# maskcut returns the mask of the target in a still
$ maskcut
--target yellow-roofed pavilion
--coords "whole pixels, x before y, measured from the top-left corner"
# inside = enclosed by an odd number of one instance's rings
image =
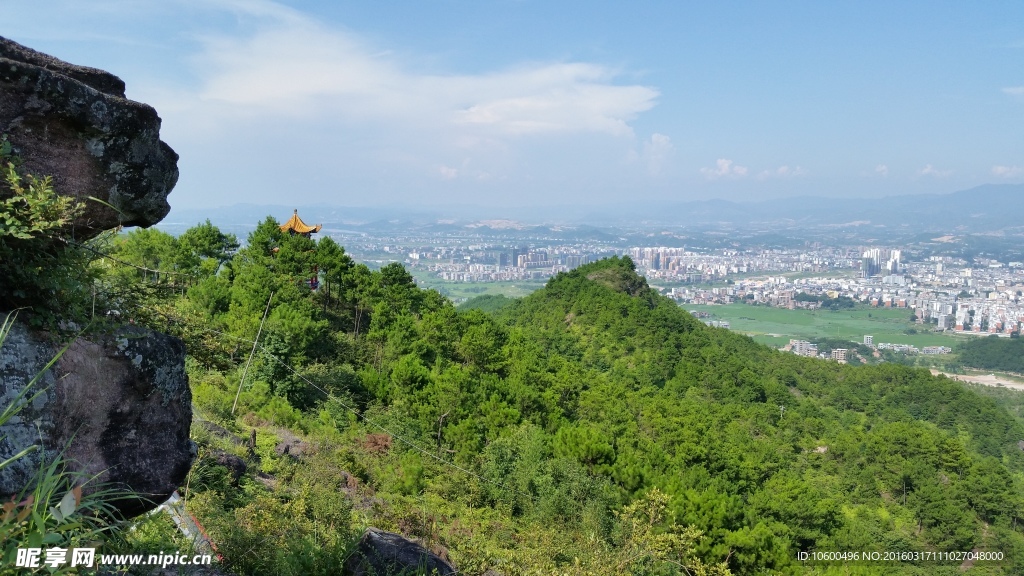
[[[320,224],[310,226],[304,223],[298,215],[296,209],[290,219],[280,226],[280,228],[283,232],[287,232],[291,234],[300,234],[309,237],[314,233],[319,232],[323,226]]]

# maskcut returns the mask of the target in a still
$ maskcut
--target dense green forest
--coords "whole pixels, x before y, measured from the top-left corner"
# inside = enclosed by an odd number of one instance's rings
[[[100,310],[177,335],[187,343],[200,456],[182,492],[231,570],[246,574],[334,574],[361,528],[370,524],[418,538],[469,575],[494,569],[503,574],[960,574],[962,561],[800,561],[799,551],[957,552],[975,549],[1002,553],[1003,561],[977,561],[969,574],[1024,574],[1024,477],[1023,426],[996,402],[923,370],[889,364],[857,367],[783,354],[730,331],[707,327],[648,286],[627,257],[603,260],[554,277],[545,288],[517,301],[491,300],[457,309],[437,292],[421,290],[400,263],[373,270],[354,262],[335,241],[285,234],[269,216],[241,243],[206,222],[176,238],[156,230],[137,230],[102,241],[88,277]],[[174,538],[166,526],[141,530],[155,548]],[[246,460],[248,470],[238,475],[224,465],[226,453]]]
[[[965,342],[958,347],[957,351],[962,364],[969,367],[990,370],[997,370],[1024,374],[1024,341],[1019,338],[1002,338],[995,336],[991,336],[983,338],[976,338]]]

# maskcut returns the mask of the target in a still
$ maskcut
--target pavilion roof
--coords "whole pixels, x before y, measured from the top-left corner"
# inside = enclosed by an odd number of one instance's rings
[[[323,225],[319,224],[314,226],[310,226],[304,223],[298,215],[296,209],[290,219],[280,226],[280,229],[285,232],[292,231],[296,233],[303,234],[315,233],[320,231]]]

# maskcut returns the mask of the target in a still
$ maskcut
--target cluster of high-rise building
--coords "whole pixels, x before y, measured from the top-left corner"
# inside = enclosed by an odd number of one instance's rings
[[[892,276],[871,279],[825,276],[794,278],[780,275],[740,279],[729,285],[720,287],[675,287],[669,290],[668,295],[682,302],[701,304],[727,304],[736,302],[794,309],[804,308],[813,309],[821,307],[823,300],[845,298],[874,306],[890,308],[911,308],[910,299],[912,291],[903,277],[896,281]]]
[[[988,334],[1009,335],[1020,332],[1024,317],[1024,269],[1019,262],[1002,263],[982,258],[969,264],[962,260],[945,257],[935,257],[926,261],[909,265],[908,272],[913,275],[917,289],[913,303],[923,321],[933,322],[940,329],[972,334]]]
[[[849,278],[826,276],[791,279],[784,276],[770,276],[742,279],[728,286],[698,288],[676,287],[669,291],[669,295],[685,303],[707,304],[741,302],[795,309],[820,307],[823,300],[845,298],[872,306],[913,310],[914,318],[920,323],[933,325],[935,329],[972,334],[1008,336],[1020,332],[1024,319],[1024,268],[1016,263],[1012,266],[972,266],[964,262],[950,261],[898,264],[897,251],[891,251],[887,262],[902,269],[904,273],[866,278]]]
[[[645,247],[617,248],[609,245],[573,243],[561,245],[504,247],[500,246],[431,247],[421,246],[408,251],[405,262],[411,266],[436,272],[441,279],[453,281],[499,281],[515,279],[548,277],[560,271],[569,270],[595,260],[614,255],[626,255],[632,258],[638,270],[650,280],[668,283],[693,284],[721,281],[732,277],[767,272],[791,272],[812,273],[856,268],[859,264],[858,253],[851,249],[816,249],[808,251],[772,249],[756,250],[716,250],[709,253],[699,253],[684,248],[664,247]],[[400,253],[400,248],[387,246],[387,253]]]
[[[438,259],[431,260],[421,257],[414,258],[410,265],[436,273],[440,279],[458,282],[478,282],[501,281],[547,278],[557,273],[570,270],[590,262],[593,255],[569,249],[542,249],[515,248],[505,251],[498,250],[484,256]]]
[[[899,274],[901,270],[900,264],[901,258],[901,250],[885,248],[869,248],[863,252],[861,263],[861,277],[868,278],[882,274],[887,276]]]
[[[855,269],[859,264],[856,252],[850,249],[817,248],[807,250],[781,249],[738,250],[724,249],[703,253],[682,248],[662,247],[632,247],[627,253],[648,278],[668,282],[693,283],[707,283],[727,280],[732,277],[769,272],[821,273],[836,270]]]

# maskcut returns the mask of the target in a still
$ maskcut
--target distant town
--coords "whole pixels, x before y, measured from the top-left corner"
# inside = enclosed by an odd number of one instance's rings
[[[871,248],[862,252],[860,260],[832,260],[832,273],[796,278],[780,274],[763,277],[738,279],[720,287],[692,288],[672,288],[667,294],[680,302],[700,304],[727,304],[735,301],[786,308],[818,308],[829,304],[841,306],[844,301],[888,308],[906,308],[919,323],[933,324],[935,329],[965,334],[1010,336],[1019,333],[1024,316],[1024,268],[1020,262],[1004,263],[988,259],[968,263],[961,259],[934,256],[920,262],[902,262],[900,250]],[[801,255],[805,261],[828,262],[824,254],[812,252]],[[842,276],[833,273],[853,269],[858,274]],[[800,272],[803,267],[796,263],[787,271]]]
[[[691,250],[685,247],[623,246],[608,242],[544,239],[501,243],[492,238],[448,236],[385,243],[364,237],[342,239],[356,258],[368,261],[398,261],[443,283],[483,283],[545,280],[556,274],[604,257],[628,255],[652,285],[681,304],[723,304],[738,303],[794,309],[863,305],[907,310],[916,322],[929,325],[936,330],[965,334],[1010,336],[1019,333],[1024,317],[1024,263],[980,257],[969,260],[948,256],[928,256],[914,262],[902,248],[868,246],[787,248]]]

